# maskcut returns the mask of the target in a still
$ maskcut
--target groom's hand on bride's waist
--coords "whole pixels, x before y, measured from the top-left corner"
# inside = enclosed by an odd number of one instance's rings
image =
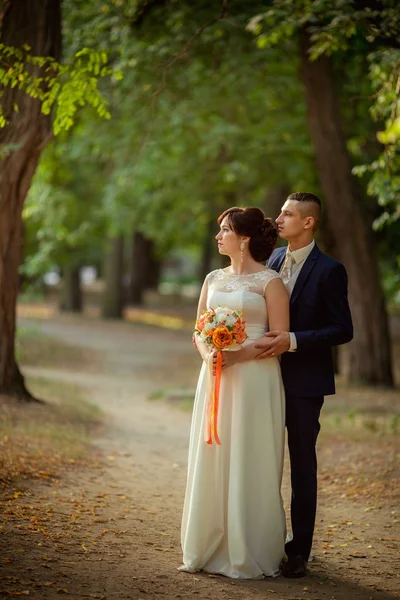
[[[260,353],[256,357],[256,359],[260,359],[269,358],[280,355],[289,350],[290,346],[290,333],[286,331],[281,331],[275,330],[266,333],[263,338],[261,338],[254,347],[260,349]]]

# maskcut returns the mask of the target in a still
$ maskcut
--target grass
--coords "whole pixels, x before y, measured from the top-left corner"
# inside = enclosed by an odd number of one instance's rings
[[[34,395],[42,398],[51,399],[39,408],[46,412],[47,416],[44,420],[39,422],[34,420],[34,424],[35,430],[41,430],[42,435],[46,435],[46,430],[51,437],[53,434],[53,426],[56,426],[59,435],[60,430],[65,429],[66,433],[75,437],[76,441],[82,440],[86,440],[90,432],[101,420],[101,412],[100,408],[88,402],[81,387],[73,383],[61,382],[42,378],[32,377],[28,379],[28,385]],[[40,418],[40,414],[35,414]]]
[[[47,399],[45,404],[19,404],[8,398],[1,398],[0,409],[0,475],[6,479],[20,475],[24,477],[43,471],[48,471],[49,465],[57,468],[64,464],[72,463],[84,457],[87,451],[91,432],[102,423],[102,415],[98,408],[87,402],[80,389],[75,385],[63,382],[57,382],[36,378],[30,378],[27,383],[34,394]]]
[[[99,408],[89,403],[82,388],[74,383],[36,377],[27,377],[26,381],[28,388],[34,396],[45,400],[45,403],[19,403],[8,397],[0,397],[0,478],[4,487],[22,480],[52,477],[64,471],[78,461],[83,462],[88,459],[88,451],[91,434],[102,422],[102,414]],[[94,353],[69,345],[42,333],[35,327],[19,327],[17,338],[17,357],[22,367],[27,366],[81,370],[93,363],[97,357]]]
[[[20,326],[17,331],[16,346],[16,351],[17,361],[23,365],[58,368],[75,369],[82,370],[97,358],[94,352],[67,344],[57,339],[43,333],[33,326]]]
[[[390,412],[386,414],[377,415],[371,412],[359,413],[350,409],[347,414],[342,412],[334,412],[322,413],[321,422],[323,428],[322,432],[328,434],[339,434],[344,437],[350,438],[355,441],[376,440],[385,438],[398,437],[400,430],[400,418],[399,414]]]
[[[363,441],[367,439],[378,440],[384,438],[389,438],[398,436],[400,432],[400,416],[398,408],[398,390],[372,390],[371,388],[353,387],[344,388],[343,386],[338,389],[338,397],[327,397],[321,414],[322,433],[328,435],[337,434],[350,439]],[[175,388],[167,387],[158,389],[149,396],[149,400],[161,400],[169,402],[186,411],[192,411],[195,392],[195,388]]]
[[[176,406],[185,411],[190,412],[193,407],[194,398],[195,394],[195,390],[191,388],[186,388],[169,387],[165,388],[161,388],[154,391],[148,396],[148,400],[152,401],[161,400],[166,401],[172,403]]]
[[[322,424],[327,433],[338,433],[344,436],[362,441],[366,439],[377,440],[384,438],[391,438],[397,436],[400,431],[400,401],[399,389],[376,388],[359,385],[346,385],[339,376],[337,383],[337,395],[330,397],[326,397],[322,414]]]
[[[82,391],[74,384],[51,381],[39,378],[29,378],[28,385],[35,395],[48,399],[45,404],[20,404],[6,397],[0,397],[0,478],[6,485],[15,480],[41,478],[54,476],[76,461],[83,461],[87,454],[91,432],[102,423],[102,415],[98,408],[87,402]]]

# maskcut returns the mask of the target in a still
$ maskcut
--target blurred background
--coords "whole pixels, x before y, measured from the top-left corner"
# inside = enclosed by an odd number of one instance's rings
[[[230,582],[174,576],[180,558],[179,523],[186,473],[187,441],[200,358],[190,343],[199,290],[206,273],[227,264],[216,252],[217,215],[230,206],[259,206],[274,220],[290,192],[310,191],[322,198],[323,216],[316,240],[323,251],[345,263],[355,332],[352,342],[335,350],[338,393],[325,402],[318,445],[320,496],[314,588],[281,586],[278,579],[267,582],[283,599],[310,595],[363,600],[395,598],[398,551],[400,377],[400,8],[396,0],[0,0],[0,510],[4,515],[2,559],[5,593],[52,600],[56,594],[113,599],[163,595],[214,597],[218,586],[223,597],[258,598],[266,595],[265,582],[235,589]],[[283,489],[287,508],[291,494],[287,466]]]
[[[53,311],[80,312],[102,318],[155,320],[154,313],[176,318],[175,327],[193,322],[199,289],[207,272],[226,264],[215,251],[216,217],[229,206],[258,206],[275,219],[289,192],[310,190],[323,198],[324,219],[316,240],[324,251],[344,262],[349,274],[349,291],[356,336],[337,364],[349,380],[393,387],[394,375],[392,347],[399,330],[400,295],[399,146],[400,133],[399,104],[400,59],[398,10],[392,2],[383,2],[378,10],[366,3],[316,1],[312,3],[264,2],[92,1],[64,0],[62,16],[62,61],[68,64],[83,47],[95,51],[107,62],[107,74],[99,67],[89,75],[97,81],[111,118],[97,109],[95,100],[67,117],[70,121],[43,150],[23,208],[22,260],[19,290],[20,315],[47,305]],[[63,93],[75,96],[72,86]]]

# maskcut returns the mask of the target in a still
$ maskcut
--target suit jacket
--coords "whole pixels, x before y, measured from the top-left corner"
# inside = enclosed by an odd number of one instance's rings
[[[343,265],[320,251],[316,244],[302,266],[292,292],[290,303],[290,330],[295,333],[297,341],[297,351],[284,353],[281,358],[282,374],[286,392],[289,396],[304,397],[314,397],[335,394],[334,371],[332,353],[332,347],[349,342],[353,336],[353,328],[347,295],[347,274]],[[275,249],[268,263],[269,267],[279,272],[286,254],[286,247]]]

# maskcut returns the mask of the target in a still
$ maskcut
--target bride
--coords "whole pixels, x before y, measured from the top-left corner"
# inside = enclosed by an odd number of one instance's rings
[[[260,350],[255,348],[256,340],[263,336],[266,329],[289,330],[289,303],[288,294],[279,275],[262,264],[270,257],[277,239],[276,228],[260,209],[232,207],[218,217],[220,230],[216,237],[220,254],[229,256],[231,263],[226,269],[218,269],[208,274],[202,288],[198,308],[198,316],[206,309],[222,306],[243,311],[248,338],[240,351],[223,351],[223,368],[221,380],[218,428],[221,445],[207,444],[204,438],[207,394],[207,361],[213,361],[215,371],[215,357],[200,340],[195,338],[195,344],[203,360],[195,398],[190,437],[187,484],[182,521],[181,539],[183,552],[183,571],[193,572],[201,570],[234,578],[252,579],[278,575],[280,562],[283,556],[286,531],[285,517],[280,489],[283,469],[285,416],[284,393],[279,362],[276,357],[257,361]]]

